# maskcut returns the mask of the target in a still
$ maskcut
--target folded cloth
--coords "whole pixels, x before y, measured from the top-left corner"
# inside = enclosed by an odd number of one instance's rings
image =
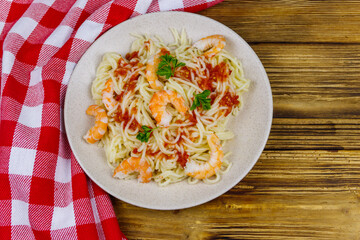
[[[78,60],[94,40],[107,30],[129,18],[150,12],[173,10],[195,12],[213,5],[223,0],[136,0],[121,1],[97,0],[38,0],[32,1],[22,0],[0,1],[1,86],[0,97],[0,213],[0,239],[126,239],[120,230],[109,196],[86,176],[74,157],[69,146],[64,129],[63,115],[64,99],[70,76]]]

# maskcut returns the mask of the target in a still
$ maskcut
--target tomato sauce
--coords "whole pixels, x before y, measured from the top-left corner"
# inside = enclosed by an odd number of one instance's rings
[[[134,91],[137,85],[137,82],[140,75],[139,72],[134,73],[136,74],[131,75],[133,76],[124,84],[123,90],[119,95],[115,95],[114,97],[116,101],[120,102],[122,101],[125,94],[125,93],[129,92]]]
[[[114,97],[116,101],[120,102],[122,101],[125,94],[126,93],[132,91],[134,91],[136,87],[139,74],[133,74],[136,75],[136,79],[135,77],[133,79],[133,77],[128,80],[128,82],[126,82],[124,86],[124,90],[118,95],[115,95]]]
[[[187,137],[185,133],[183,132],[182,128],[179,128],[178,130],[178,134],[180,134],[180,136],[176,143],[174,144],[181,145],[183,141],[184,141],[183,136]]]
[[[138,65],[139,67],[143,66],[139,63],[140,60],[138,55],[138,51],[134,51],[134,52],[126,54],[125,59],[126,59],[131,62],[127,62],[122,58],[120,58],[118,62],[118,66],[116,70],[114,72],[116,77],[117,76],[119,75],[124,77],[129,73],[127,72],[131,72],[133,67]]]
[[[125,92],[124,91],[122,92],[118,95],[117,95],[114,97],[116,101],[121,102],[124,96]]]
[[[127,75],[127,73],[129,70],[125,68],[121,68],[121,66],[119,69],[119,67],[114,71],[115,75],[115,76],[119,76],[117,75],[123,76],[123,77]]]
[[[183,168],[185,167],[189,159],[189,155],[185,152],[184,153],[178,152],[177,153],[178,158],[177,161],[181,166]]]
[[[146,151],[146,155],[153,157],[154,157],[162,151],[158,150],[154,152],[150,149],[147,149]]]
[[[182,124],[183,122],[183,121],[179,119],[174,122],[177,124]]]
[[[144,41],[144,46],[146,51],[148,51],[150,47],[150,41],[148,40],[146,41]]]
[[[128,112],[129,111],[125,111],[125,112],[123,115],[121,111],[117,111],[119,112],[116,112],[115,121],[120,123],[123,122],[124,122],[124,128],[127,125],[131,118],[131,117]]]
[[[137,113],[137,108],[135,107],[131,109],[131,114],[134,115]]]
[[[117,111],[119,112],[116,112],[115,121],[120,123],[124,122],[123,128],[125,129],[125,128],[131,119],[132,118],[132,114],[131,116],[128,111],[125,111],[125,112],[123,115],[121,111]],[[134,130],[139,129],[141,127],[140,125],[135,118],[134,118],[129,126],[129,129]]]
[[[207,63],[206,67],[209,71],[209,77],[204,79],[200,79],[198,83],[200,87],[204,90],[209,90],[213,92],[216,88],[216,84],[212,84],[218,82],[226,82],[231,73],[231,72],[228,66],[225,62],[221,62],[221,63],[212,68],[212,65]]]
[[[184,67],[178,68],[175,69],[175,71],[174,76],[180,78],[184,80],[191,81],[191,73],[192,71],[194,75],[196,75],[196,71],[193,69],[189,67],[185,66]]]
[[[189,120],[192,124],[191,126],[192,126],[197,124],[197,117],[196,119],[195,111],[192,111],[192,113],[188,113],[187,116]]]
[[[126,92],[130,91],[134,91],[136,87],[138,78],[139,78],[140,74],[138,72],[134,74],[133,75],[125,84],[124,87],[124,91]]]
[[[230,93],[228,90],[220,101],[219,103],[221,106],[225,106],[229,108],[227,110],[226,108],[225,116],[227,116],[232,110],[233,106],[237,106],[240,103],[238,99],[239,97],[238,95]]]
[[[214,81],[209,78],[200,78],[198,82],[199,87],[203,90],[211,90],[209,91],[214,92],[216,88],[213,83],[213,82]]]
[[[172,145],[166,142],[164,143],[164,147],[168,149],[169,145]]]
[[[209,97],[211,100],[211,106],[215,101],[215,100],[218,95],[216,92],[215,94],[211,94]]]
[[[137,154],[142,153],[138,151],[138,148],[134,148],[132,152],[135,154]]]
[[[115,75],[116,76],[120,75],[121,76],[126,76],[128,71],[130,70],[129,66],[127,65],[129,65],[121,56],[120,59],[118,61],[118,66],[116,70],[114,71]]]
[[[170,51],[169,51],[165,48],[161,48],[160,53],[160,55],[166,55],[166,54],[170,55]]]
[[[167,155],[163,153],[162,153],[158,155],[157,159],[168,160],[172,159],[172,156]]]
[[[134,118],[132,122],[129,127],[129,129],[133,130],[133,131],[140,128],[141,126],[140,125],[135,118]]]
[[[138,51],[133,51],[135,52],[127,53],[125,57],[128,61],[129,61],[133,59],[134,58],[139,58],[138,52],[139,53]]]

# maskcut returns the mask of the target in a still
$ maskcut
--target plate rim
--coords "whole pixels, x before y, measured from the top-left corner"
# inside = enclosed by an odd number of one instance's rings
[[[219,197],[230,190],[245,178],[258,161],[267,143],[271,130],[273,118],[273,97],[269,78],[265,69],[259,57],[250,45],[237,33],[229,27],[224,24],[209,17],[194,13],[178,11],[167,11],[163,12],[157,12],[144,14],[126,20],[112,27],[103,33],[90,44],[77,62],[72,72],[68,82],[64,102],[64,126],[66,137],[72,152],[77,162],[88,177],[102,189],[115,198],[135,206],[147,209],[160,210],[177,210],[189,208],[204,204]],[[123,196],[120,196],[110,189],[100,183],[95,177],[90,175],[82,162],[78,160],[78,153],[74,150],[72,141],[68,134],[69,128],[68,126],[67,115],[70,98],[68,93],[68,89],[74,82],[72,79],[73,73],[75,72],[87,51],[98,41],[106,36],[109,32],[116,31],[116,29],[119,25],[127,23],[131,21],[138,20],[149,17],[151,15],[171,15],[174,14],[186,15],[190,17],[199,17],[211,22],[222,25],[222,27],[226,28],[237,36],[238,40],[242,41],[250,50],[261,68],[262,74],[265,77],[264,82],[269,95],[268,99],[269,107],[269,115],[267,116],[269,120],[266,127],[266,131],[263,136],[263,140],[259,148],[257,153],[254,157],[256,160],[252,162],[244,172],[246,172],[243,177],[237,179],[213,196],[200,201],[198,200],[193,202],[193,203],[178,207],[153,207],[141,204],[137,204]]]

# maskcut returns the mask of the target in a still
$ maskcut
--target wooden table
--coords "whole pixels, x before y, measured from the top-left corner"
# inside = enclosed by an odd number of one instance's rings
[[[220,4],[199,13],[214,19],[230,27],[246,40],[258,55],[267,71],[271,84],[274,103],[274,116],[271,134],[265,149],[256,165],[242,181],[225,194],[205,204],[185,210],[169,211],[149,210],[133,206],[116,199],[112,199],[121,229],[129,239],[268,239],[360,239],[360,43],[360,1],[294,1],[290,0],[272,1],[258,1],[226,0]]]

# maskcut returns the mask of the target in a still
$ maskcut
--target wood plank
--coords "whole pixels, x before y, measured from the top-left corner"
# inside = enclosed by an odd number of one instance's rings
[[[271,131],[265,150],[312,150],[318,149],[329,150],[360,150],[360,119],[321,119],[317,118],[307,119],[285,118],[274,118]]]
[[[359,123],[360,119],[360,1],[348,0],[319,1],[269,0],[265,1],[249,0],[226,0],[222,3],[199,13],[219,21],[233,29],[249,43],[261,59],[268,74],[272,88],[274,103],[274,117],[272,129],[266,148],[256,165],[244,179],[228,192],[208,203],[188,209],[173,211],[158,211],[139,208],[113,198],[112,199],[121,229],[129,239],[337,239],[360,239],[360,149],[359,145],[360,135]]]
[[[281,44],[264,43],[251,45],[261,60],[268,74],[272,88],[274,104],[274,117],[291,118],[360,118],[360,76],[360,45],[356,44],[348,44],[344,45],[334,44]]]
[[[290,0],[269,0],[265,1],[251,0],[245,0],[241,1],[235,0],[225,0],[225,1],[199,13],[201,14],[210,17],[226,25],[234,30],[248,42],[327,42],[350,43],[360,43],[360,33],[357,29],[360,24],[360,1],[349,0],[319,1],[302,0],[298,1]]]
[[[174,211],[159,211],[145,209],[133,206],[116,199],[112,199],[121,229],[131,239],[301,239],[305,238],[318,239],[358,239],[360,232],[360,177],[358,173],[360,169],[360,151],[340,151],[336,152],[320,150],[316,151],[265,151],[258,162],[245,179],[225,194],[205,204],[192,208]]]

